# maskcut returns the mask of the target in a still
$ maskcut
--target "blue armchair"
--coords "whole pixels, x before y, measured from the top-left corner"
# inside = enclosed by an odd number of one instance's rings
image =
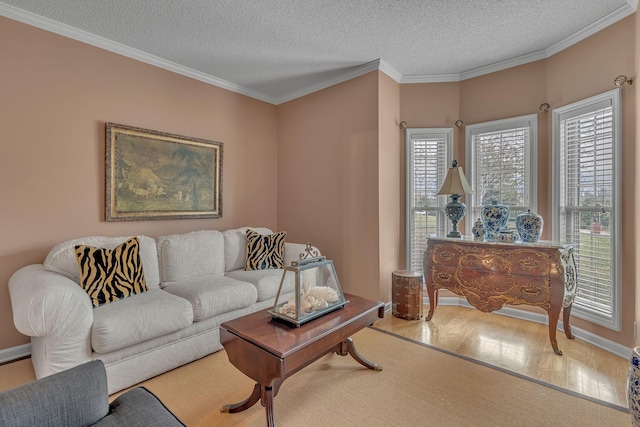
[[[100,427],[117,426],[184,426],[156,396],[144,387],[137,387],[124,393],[109,404],[108,397],[106,372],[103,363],[98,359],[0,393],[0,427],[37,426],[70,426],[96,426]]]

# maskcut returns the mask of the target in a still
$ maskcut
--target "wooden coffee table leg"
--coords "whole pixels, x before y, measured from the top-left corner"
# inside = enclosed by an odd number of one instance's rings
[[[250,396],[245,400],[241,402],[234,404],[227,404],[222,407],[220,411],[224,413],[235,413],[243,411],[249,408],[259,401],[261,397],[261,392],[262,386],[258,383],[256,383],[252,392]]]
[[[357,361],[361,364],[366,367],[378,371],[382,371],[383,367],[375,363],[371,362],[360,355],[355,346],[351,337],[348,338],[338,345],[337,353],[343,356],[350,355]]]
[[[272,387],[267,386],[264,389],[263,405],[265,406],[266,412],[267,423],[268,427],[275,427],[274,411],[273,404],[273,400],[274,396]]]

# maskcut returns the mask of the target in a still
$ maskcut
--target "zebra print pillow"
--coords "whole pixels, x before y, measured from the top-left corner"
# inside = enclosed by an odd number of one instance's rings
[[[93,306],[96,307],[119,300],[131,295],[145,292],[147,288],[139,252],[139,241],[138,237],[133,237],[112,250],[84,245],[75,245],[75,253],[80,271],[80,285],[91,298]]]
[[[246,234],[248,242],[246,249],[246,263],[245,270],[284,269],[284,249],[286,232],[280,232],[268,235],[262,235],[252,230],[247,230]]]

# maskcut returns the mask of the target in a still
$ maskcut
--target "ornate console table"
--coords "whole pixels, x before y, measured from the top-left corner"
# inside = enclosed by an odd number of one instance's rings
[[[426,321],[431,319],[437,306],[438,293],[439,289],[446,289],[460,296],[464,296],[471,305],[483,312],[491,312],[499,309],[506,305],[529,305],[541,307],[548,312],[550,342],[556,354],[563,355],[558,348],[556,337],[556,328],[561,309],[563,309],[563,321],[565,334],[568,338],[573,339],[569,323],[570,312],[576,293],[576,270],[572,245],[558,242],[542,241],[535,243],[526,243],[478,242],[466,237],[462,239],[444,238],[429,238],[424,256],[424,275],[430,302],[430,308]]]

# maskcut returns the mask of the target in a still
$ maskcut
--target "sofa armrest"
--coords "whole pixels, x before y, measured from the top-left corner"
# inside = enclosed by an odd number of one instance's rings
[[[285,252],[284,256],[285,266],[290,266],[292,262],[300,260],[300,255],[306,253],[307,244],[295,243],[285,242]],[[311,256],[321,256],[319,249],[314,246],[311,246],[312,252]]]
[[[9,290],[12,306],[14,323],[18,331],[32,338],[32,360],[37,379],[72,367],[91,360],[91,348],[90,339],[93,320],[93,308],[89,297],[79,285],[64,275],[48,271],[39,264],[24,267],[13,274],[9,281]]]
[[[109,408],[106,372],[102,361],[96,360],[39,380],[28,383],[0,393],[0,425],[5,426],[85,426],[94,424],[108,414]]]

